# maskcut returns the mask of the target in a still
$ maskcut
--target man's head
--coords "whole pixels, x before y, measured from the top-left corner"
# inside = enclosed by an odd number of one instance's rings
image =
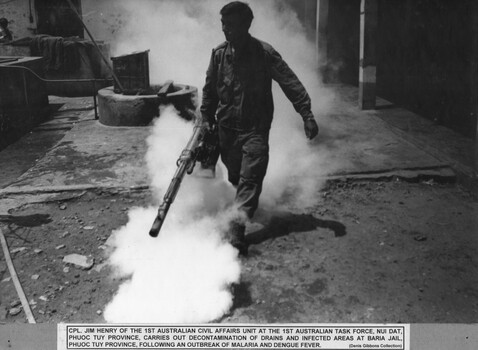
[[[229,3],[222,8],[220,12],[221,15],[222,29],[225,35],[226,40],[234,44],[239,42],[247,36],[250,27],[253,19],[253,13],[251,9],[248,4],[238,1],[234,1]]]
[[[0,18],[0,26],[4,28],[7,28],[8,26],[8,20],[5,18]]]

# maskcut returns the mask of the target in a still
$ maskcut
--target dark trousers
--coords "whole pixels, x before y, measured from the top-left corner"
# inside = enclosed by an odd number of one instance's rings
[[[237,189],[235,201],[239,209],[245,212],[248,217],[251,219],[258,206],[263,180],[265,176],[269,159],[268,131],[264,132],[250,131],[239,131],[230,129],[223,127],[219,127],[219,140],[221,152],[221,159],[228,171],[228,179]]]

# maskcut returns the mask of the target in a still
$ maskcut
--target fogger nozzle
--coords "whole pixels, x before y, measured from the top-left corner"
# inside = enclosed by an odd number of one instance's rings
[[[148,234],[152,237],[157,237],[162,226],[165,218],[166,216],[167,210],[170,206],[166,206],[166,209],[163,208],[164,204],[162,205],[158,211],[158,213]]]
[[[165,214],[163,211],[159,210],[158,214],[154,220],[153,225],[149,231],[149,235],[152,237],[158,237],[159,233],[160,229],[161,231],[161,226],[163,226],[164,219],[166,215]]]
[[[149,232],[149,235],[152,237],[157,237],[161,228],[162,224],[162,220],[158,217],[157,216]]]

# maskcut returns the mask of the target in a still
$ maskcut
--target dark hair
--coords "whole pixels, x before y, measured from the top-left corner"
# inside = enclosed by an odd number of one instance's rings
[[[220,10],[220,14],[223,16],[231,15],[236,14],[241,16],[244,20],[245,21],[249,21],[247,22],[251,23],[254,17],[251,9],[248,4],[240,1],[234,1],[227,4]]]
[[[8,25],[8,20],[5,18],[0,18],[0,26],[4,27],[5,29]]]

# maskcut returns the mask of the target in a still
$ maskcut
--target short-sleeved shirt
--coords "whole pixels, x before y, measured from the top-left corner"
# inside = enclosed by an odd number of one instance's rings
[[[269,130],[272,122],[274,108],[272,94],[272,80],[276,80],[297,112],[304,118],[312,116],[310,97],[301,82],[276,50],[271,45],[250,36],[241,52],[234,52],[232,46],[229,42],[225,42],[213,50],[206,76],[206,81],[203,92],[201,111],[205,118],[217,121],[220,126],[238,130]]]

